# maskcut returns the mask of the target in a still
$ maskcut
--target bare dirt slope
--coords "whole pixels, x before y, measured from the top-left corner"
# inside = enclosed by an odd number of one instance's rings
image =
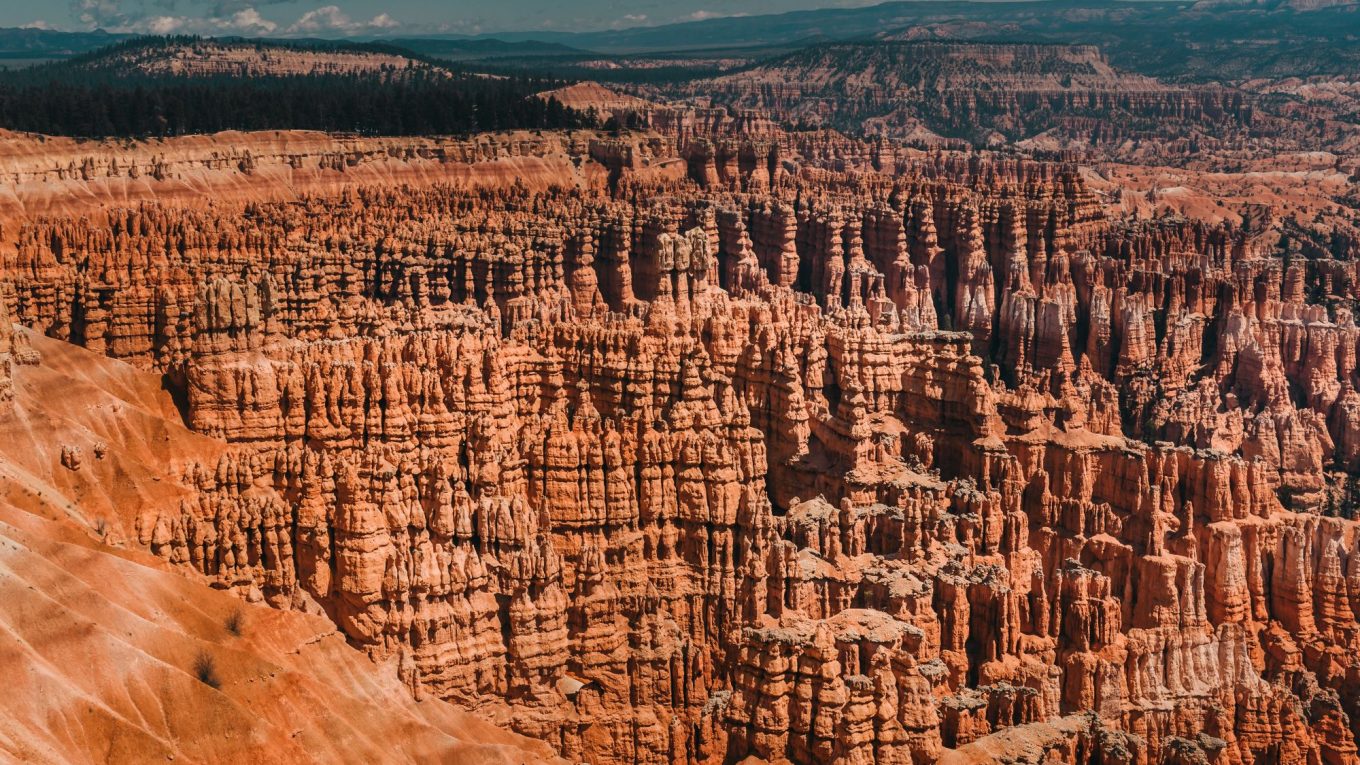
[[[601,112],[607,112],[618,110],[656,108],[658,104],[638,97],[619,92],[595,82],[586,81],[538,94],[542,98],[555,98],[565,106],[582,111],[594,108]]]
[[[0,701],[0,760],[11,762],[397,762],[498,763],[544,762],[552,756],[544,745],[507,733],[437,700],[415,701],[392,667],[375,667],[320,616],[247,605],[135,547],[135,517],[148,505],[179,501],[179,471],[189,459],[212,455],[222,445],[187,431],[156,376],[51,339],[30,337],[43,359],[39,365],[16,367],[14,409],[0,416],[0,603],[0,670],[8,680]]]

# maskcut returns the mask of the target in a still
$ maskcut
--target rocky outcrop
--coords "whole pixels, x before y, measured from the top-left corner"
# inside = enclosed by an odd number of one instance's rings
[[[8,303],[9,297],[3,289],[4,285],[0,283],[0,415],[12,408],[15,395],[15,367],[22,365],[36,365],[41,357],[32,347],[27,335],[21,332],[16,332],[12,314]]]
[[[545,743],[520,737],[428,696],[413,699],[407,658],[399,655],[380,668],[351,648],[333,622],[315,607],[284,610],[249,603],[138,548],[134,517],[148,508],[173,509],[194,492],[191,465],[212,460],[226,445],[187,430],[161,376],[19,328],[12,337],[41,352],[41,361],[14,367],[14,398],[0,416],[0,545],[4,551],[0,617],[7,639],[1,662],[12,684],[0,702],[0,760],[7,762],[472,762],[505,765],[558,761]],[[68,454],[83,454],[78,470],[69,470]]]
[[[125,44],[89,58],[82,64],[87,69],[121,75],[166,75],[180,77],[273,77],[320,75],[361,75],[373,77],[380,82],[418,77],[449,77],[453,74],[441,66],[389,50],[338,45],[309,47],[305,45],[272,44],[260,41],[222,41],[210,39],[176,40],[172,38],[162,40],[148,39],[139,44]]]
[[[0,221],[4,240],[11,241],[19,223],[45,216],[72,216],[147,203],[198,206],[206,199],[236,207],[254,202],[291,200],[301,193],[337,194],[364,185],[502,187],[518,183],[537,190],[553,186],[603,186],[608,176],[596,163],[580,164],[593,134],[513,132],[480,134],[465,138],[335,136],[313,131],[226,132],[133,142],[71,139],[0,130],[0,181],[14,191],[0,199]]]
[[[757,113],[783,128],[824,128],[896,140],[871,142],[895,152],[897,142],[940,148],[970,145],[998,148],[1009,145],[1052,158],[1133,161],[1172,165],[1214,153],[1237,160],[1280,152],[1297,165],[1300,154],[1328,146],[1347,156],[1353,154],[1356,134],[1342,114],[1351,103],[1347,84],[1304,85],[1295,80],[1252,82],[1245,89],[1218,83],[1180,85],[1114,68],[1097,48],[1087,45],[1011,43],[915,39],[924,29],[913,25],[905,31],[876,30],[863,41],[816,44],[726,74],[669,85],[636,87],[644,95],[698,100],[742,114]],[[985,37],[1006,39],[1016,27],[998,27]],[[664,130],[675,120],[652,120],[649,125]],[[970,37],[974,32],[953,29],[944,35]],[[1260,97],[1265,94],[1290,94],[1290,99]],[[1263,153],[1261,139],[1266,139],[1272,150]]]
[[[572,149],[597,185],[371,186],[207,210],[155,205],[25,223],[4,269],[17,319],[36,330],[164,374],[192,428],[223,446],[185,469],[186,496],[142,509],[133,532],[139,544],[249,599],[323,615],[375,659],[395,659],[410,686],[547,741],[569,760],[648,763],[764,760],[931,763],[973,752],[1037,762],[1354,762],[1360,557],[1350,503],[1356,444],[1354,277],[1346,260],[1297,258],[1285,243],[1241,226],[1173,218],[1137,222],[1108,216],[1075,168],[986,155],[914,152],[827,133],[771,134],[698,109],[649,117],[658,131],[643,138],[596,136]]]

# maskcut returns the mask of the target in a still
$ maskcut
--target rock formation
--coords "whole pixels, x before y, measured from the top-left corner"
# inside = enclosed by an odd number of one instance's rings
[[[736,111],[654,112],[649,134],[543,138],[543,160],[578,169],[540,184],[361,183],[194,209],[156,203],[20,220],[2,267],[10,313],[32,330],[162,374],[189,427],[216,446],[182,465],[176,501],[143,504],[126,523],[134,543],[251,601],[321,615],[375,660],[392,660],[411,687],[548,743],[569,761],[637,763],[742,761],[933,763],[969,756],[1037,762],[1357,763],[1360,560],[1353,500],[1360,454],[1355,259],[1303,257],[1301,239],[1226,221],[1127,218],[1104,206],[1076,167],[980,153],[923,152],[827,132],[786,133]],[[75,443],[56,460],[98,470],[95,446]],[[0,334],[0,392],[16,351]]]
[[[450,71],[427,60],[413,58],[391,49],[345,45],[292,46],[260,41],[171,38],[160,40],[151,37],[150,42],[140,41],[116,47],[89,58],[84,66],[93,71],[123,75],[170,75],[180,77],[247,77],[315,75],[362,75],[393,79],[417,76],[453,76]]]
[[[642,95],[700,100],[788,126],[831,128],[936,147],[1007,146],[1050,157],[1088,160],[1109,158],[1174,166],[1220,154],[1225,168],[1262,154],[1288,158],[1283,164],[1293,171],[1299,167],[1299,155],[1325,147],[1353,157],[1360,133],[1353,119],[1354,84],[1344,77],[1316,78],[1320,83],[1301,84],[1297,78],[1253,81],[1240,88],[1227,83],[1175,84],[1113,67],[1099,49],[1089,45],[976,42],[918,39],[924,28],[913,25],[898,31],[876,30],[863,41],[816,44],[726,74],[667,85],[635,86]],[[974,22],[964,35],[1014,40],[1016,25],[997,25],[990,35],[980,29],[989,22]],[[1052,37],[1051,17],[1039,39],[1093,39],[1090,33],[1076,32],[1074,37]],[[666,124],[654,110],[652,125]]]

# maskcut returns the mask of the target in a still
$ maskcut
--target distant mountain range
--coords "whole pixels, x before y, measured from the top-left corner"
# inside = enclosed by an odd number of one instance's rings
[[[388,38],[381,41],[427,56],[462,61],[496,59],[548,59],[565,57],[788,46],[820,41],[948,39],[1001,42],[1044,42],[1098,45],[1116,67],[1162,77],[1226,79],[1287,74],[1346,74],[1360,69],[1360,3],[1352,0],[1200,0],[1193,2],[1078,0],[1041,0],[1030,2],[974,2],[945,0],[928,2],[891,2],[869,7],[825,9],[756,16],[721,18],[659,26],[589,32],[510,32],[474,37],[452,35]],[[129,37],[103,32],[73,33],[28,29],[0,29],[0,58],[70,57]]]
[[[133,35],[111,33],[100,30],[89,32],[67,32],[28,28],[0,28],[0,59],[11,58],[63,58],[88,52],[127,39]]]
[[[980,34],[1065,37],[1077,34],[1106,36],[1120,31],[1154,29],[1165,34],[1179,31],[1161,26],[1170,21],[1189,25],[1194,32],[1214,34],[1214,26],[1222,33],[1247,31],[1280,34],[1299,31],[1357,40],[1360,33],[1360,3],[1355,0],[1201,0],[1194,2],[1079,0],[1053,0],[994,2],[942,0],[894,2],[859,8],[832,8],[775,14],[717,18],[666,25],[590,32],[562,33],[540,31],[495,33],[494,37],[508,42],[534,40],[601,52],[636,52],[672,49],[784,44],[804,38],[839,40],[876,36],[915,27],[939,27],[970,35]]]
[[[426,56],[454,60],[463,60],[506,57],[572,55],[590,52],[576,47],[554,42],[545,42],[535,39],[509,41],[496,38],[432,38],[398,38],[379,41],[405,48]]]

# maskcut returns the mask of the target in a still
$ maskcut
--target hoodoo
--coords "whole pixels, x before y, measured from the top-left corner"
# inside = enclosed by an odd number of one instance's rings
[[[873,42],[821,44],[742,63],[692,55],[690,77],[636,52],[607,61],[637,76],[600,83],[477,77],[405,48],[171,39],[50,66],[62,76],[142,83],[172,100],[201,86],[396,88],[462,88],[517,129],[454,136],[408,131],[265,130],[118,140],[3,133],[0,156],[0,622],[16,639],[6,667],[18,679],[0,704],[0,754],[20,762],[150,761],[735,763],[1360,764],[1360,532],[1355,505],[1360,462],[1360,252],[1353,89],[1233,82],[1178,85],[1121,68],[1091,45],[920,41],[907,31]],[[613,71],[583,54],[553,65]],[[1284,159],[1307,148],[1332,159]]]

